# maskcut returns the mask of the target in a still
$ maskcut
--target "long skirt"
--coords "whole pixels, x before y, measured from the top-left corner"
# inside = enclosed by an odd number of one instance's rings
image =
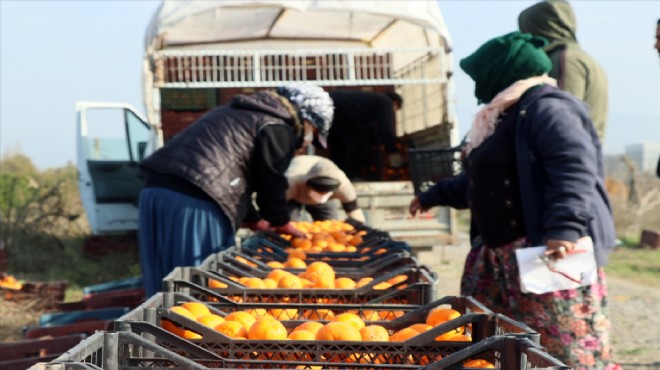
[[[145,292],[148,297],[162,290],[163,278],[177,266],[197,266],[208,256],[234,245],[234,232],[229,220],[217,204],[163,188],[146,188],[141,191],[139,202],[139,229],[138,233],[140,256]]]
[[[461,285],[461,294],[472,296],[492,310],[524,323],[541,334],[541,343],[551,355],[577,370],[605,369],[609,370],[620,369],[611,359],[610,334],[610,324],[607,306],[607,286],[604,272],[599,268],[598,281],[590,286],[542,294],[522,293],[520,289],[519,272],[515,252],[517,248],[526,247],[525,240],[523,239],[498,248],[490,248],[484,245],[472,248],[466,259]]]

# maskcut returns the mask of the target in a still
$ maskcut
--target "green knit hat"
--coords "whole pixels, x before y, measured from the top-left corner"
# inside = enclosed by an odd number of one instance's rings
[[[500,92],[508,87],[516,81],[545,74],[552,68],[552,63],[543,48],[549,42],[544,38],[517,31],[489,40],[470,55],[460,61],[460,66],[475,82],[475,95],[480,103],[488,103]]]

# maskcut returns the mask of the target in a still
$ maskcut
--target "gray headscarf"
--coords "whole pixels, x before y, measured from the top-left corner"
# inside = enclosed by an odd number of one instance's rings
[[[303,83],[296,83],[278,87],[276,91],[279,95],[290,101],[297,110],[301,120],[307,120],[317,129],[320,143],[325,143],[331,126],[334,112],[334,107],[333,102],[328,93],[320,87],[316,85]]]

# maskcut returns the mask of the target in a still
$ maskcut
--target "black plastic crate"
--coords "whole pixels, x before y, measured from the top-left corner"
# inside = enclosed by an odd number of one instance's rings
[[[73,362],[68,361],[64,362],[52,362],[48,363],[44,362],[38,363],[28,369],[29,370],[104,370],[103,368],[89,363],[77,362]]]
[[[356,230],[353,232],[347,234],[358,235],[363,241],[355,246],[358,250],[362,248],[369,247],[383,242],[392,240],[389,233],[373,229],[369,229],[372,231],[362,230]],[[281,247],[289,247],[291,243],[289,239],[286,239],[277,233],[268,231],[260,231],[245,239],[255,238],[267,240]]]
[[[192,345],[183,339],[177,343],[185,350],[185,357],[161,347],[151,341],[129,332],[110,332],[100,331],[85,339],[65,353],[48,363],[40,363],[28,370],[62,370],[95,369],[115,370],[126,369],[168,368],[179,369],[203,369],[206,368],[193,360],[197,359],[205,359],[216,358],[214,354]]]
[[[494,364],[495,369],[510,370],[542,369],[547,370],[571,370],[572,368],[564,363],[548,354],[544,347],[537,344],[526,338],[507,336],[495,336],[484,340],[426,366],[420,369],[427,370],[462,369],[462,365],[466,360],[478,358],[486,360]]]
[[[394,330],[424,321],[429,312],[438,307],[449,307],[459,312],[463,315],[474,313],[494,314],[489,309],[471,297],[447,296],[425,305],[410,305],[373,303],[351,304],[311,303],[239,303],[226,299],[215,301],[204,301],[179,293],[158,293],[142,305],[117,320],[118,321],[151,321],[154,314],[150,309],[163,308],[167,309],[187,302],[197,302],[204,303],[213,313],[224,317],[229,314],[238,311],[255,311],[269,314],[281,321],[305,321],[311,316],[320,318],[312,321],[327,321],[327,311],[335,315],[348,312],[356,314],[366,322],[375,322],[388,328]],[[503,327],[504,332],[523,332],[528,333],[532,329],[519,329],[522,325],[516,324],[510,328]]]
[[[358,245],[351,245],[356,248],[357,252],[364,252],[365,249],[369,249],[375,245],[379,245],[392,240],[388,233],[379,231],[374,231],[370,233],[357,231],[358,234],[362,240]],[[273,245],[283,249],[291,247],[291,243],[289,239],[284,238],[278,234],[272,232],[262,231],[255,233],[241,241],[241,245],[252,239],[262,240],[267,241],[269,245]],[[406,248],[405,243],[402,243],[396,247],[402,248]]]
[[[115,330],[128,331],[154,340],[155,344],[175,352],[181,351],[181,338],[159,327],[162,319],[175,323],[179,327],[200,334],[202,339],[189,339],[189,343],[225,359],[258,361],[260,368],[271,368],[279,365],[279,361],[296,362],[352,362],[370,364],[409,365],[419,366],[434,362],[490,337],[502,334],[513,334],[538,340],[538,334],[525,325],[514,321],[498,314],[486,313],[468,313],[402,342],[350,342],[282,340],[239,340],[230,338],[210,328],[171,312],[166,308],[146,308],[138,313],[127,315],[116,322]],[[422,322],[428,312],[442,303],[438,302],[415,310],[393,321],[382,323],[391,333],[413,324]],[[461,330],[468,327],[473,341],[435,341],[437,335],[454,330]],[[281,321],[290,330],[301,323],[299,321]],[[457,297],[448,297],[447,303]]]
[[[268,361],[246,359],[225,359],[213,353],[204,350],[184,339],[177,341],[175,350],[170,350],[155,344],[153,340],[144,338],[130,332],[97,332],[63,355],[48,363],[39,363],[28,370],[109,370],[132,369],[139,370],[156,368],[161,369],[190,370],[221,369],[251,368],[262,369],[269,369],[274,367],[282,369],[295,369],[319,367],[326,369],[365,369],[374,367],[364,364],[342,364],[310,361],[302,362],[280,361],[276,360]],[[389,369],[398,370],[418,369],[418,366],[404,365],[386,367]]]
[[[390,303],[424,305],[437,299],[438,285],[437,274],[425,266],[404,266],[377,277],[368,284],[355,289],[322,289],[318,288],[300,289],[269,289],[249,288],[229,278],[229,276],[235,276],[231,270],[213,271],[192,267],[177,267],[163,279],[163,292],[180,292],[204,301],[215,300],[226,298],[239,302],[252,302],[256,303],[271,302],[293,302],[308,303],[329,302],[341,304],[346,303]],[[407,279],[391,286],[387,289],[375,289],[375,286],[400,275],[406,275]],[[227,285],[222,288],[210,288],[209,283],[212,279]]]
[[[391,238],[387,232],[370,227],[363,223],[350,218],[344,221],[355,229],[346,232],[347,234],[354,235],[360,235],[364,241],[374,241],[380,239],[390,240]],[[265,238],[283,246],[289,244],[287,239],[283,238],[280,234],[272,231],[257,231],[254,235],[258,237]]]
[[[461,154],[461,146],[457,147],[442,149],[409,149],[408,154],[411,177],[416,195],[427,190],[440,180],[458,175],[462,171]]]
[[[342,252],[314,253],[306,252],[306,262],[320,261],[339,261],[343,260],[345,266],[357,266],[362,264],[379,260],[386,254],[395,254],[412,255],[412,250],[409,244],[399,241],[380,239],[370,244],[366,242],[362,243],[362,247],[355,252]],[[284,245],[280,245],[270,240],[254,236],[243,241],[240,246],[241,253],[260,259],[267,261],[275,261],[284,262],[288,257],[287,248],[291,248],[289,244]]]
[[[240,360],[225,359],[215,354],[201,349],[187,340],[179,339],[176,350],[170,350],[157,345],[153,341],[129,332],[98,332],[83,341],[63,355],[49,363],[39,363],[28,370],[105,370],[162,368],[200,370],[206,369],[257,368],[263,369],[276,367],[284,369],[300,368],[305,365],[320,366],[325,369],[407,369],[426,370],[463,369],[462,365],[466,360],[474,358],[490,359],[495,365],[495,369],[508,370],[524,370],[528,369],[547,370],[570,370],[571,368],[551,356],[541,347],[526,339],[503,336],[492,337],[458,351],[426,366],[412,365],[349,363],[306,362],[264,361],[244,359]],[[177,338],[171,338],[174,343]]]
[[[358,279],[367,276],[378,276],[390,271],[407,266],[416,267],[420,266],[416,258],[406,253],[391,253],[358,265],[354,262],[341,260],[331,259],[322,261],[333,267],[337,277],[348,277],[352,279]],[[246,276],[264,277],[275,268],[268,266],[266,261],[273,261],[270,259],[259,259],[241,252],[236,247],[232,247],[224,251],[213,254],[208,257],[198,266],[199,268],[218,272],[227,271],[233,271],[235,275],[246,274]],[[305,269],[284,267],[280,269],[297,274],[305,271]],[[277,261],[283,263],[286,261]]]

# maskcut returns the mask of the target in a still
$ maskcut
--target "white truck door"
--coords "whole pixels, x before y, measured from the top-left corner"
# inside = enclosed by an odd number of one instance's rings
[[[146,120],[131,104],[91,102],[76,102],[77,120],[77,162],[79,189],[83,205],[94,235],[111,234],[120,234],[137,230],[138,222],[137,200],[143,184],[139,176],[139,163],[154,147],[155,130],[148,124]]]

